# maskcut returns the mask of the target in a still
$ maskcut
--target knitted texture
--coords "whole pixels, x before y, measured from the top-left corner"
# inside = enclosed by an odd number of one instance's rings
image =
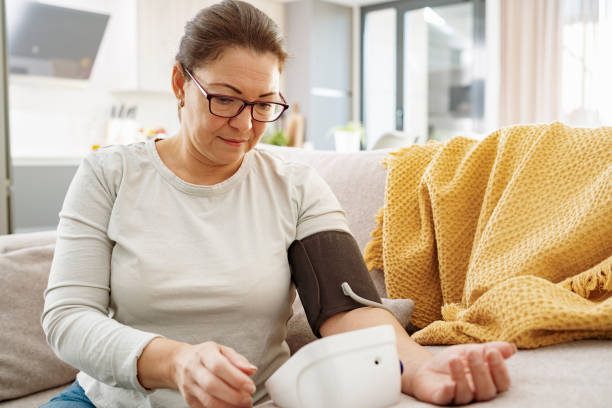
[[[513,126],[496,131],[481,141],[459,137],[446,142],[406,148],[393,153],[383,162],[387,169],[385,203],[377,218],[378,225],[364,254],[369,268],[384,269],[388,295],[393,298],[412,298],[416,304],[411,322],[422,329],[412,336],[420,344],[450,344],[499,340],[511,341],[523,348],[531,348],[585,338],[612,338],[612,127],[592,129],[572,128],[559,123],[547,125]]]

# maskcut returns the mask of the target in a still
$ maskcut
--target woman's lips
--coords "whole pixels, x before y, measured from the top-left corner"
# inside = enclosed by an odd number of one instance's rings
[[[246,142],[246,140],[242,140],[228,139],[222,137],[218,137],[227,144],[233,146],[239,146],[244,143]]]

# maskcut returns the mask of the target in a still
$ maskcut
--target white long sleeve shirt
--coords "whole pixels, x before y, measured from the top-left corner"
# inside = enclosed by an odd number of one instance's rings
[[[293,241],[324,230],[348,230],[345,215],[330,189],[314,170],[302,164],[286,162],[271,153],[256,148],[246,154],[241,166],[233,176],[219,184],[208,186],[194,185],[181,180],[166,167],[158,155],[154,140],[127,146],[116,146],[100,149],[84,159],[71,184],[61,211],[55,252],[47,288],[42,323],[49,344],[62,359],[80,370],[77,378],[92,402],[98,407],[188,407],[179,392],[172,390],[146,391],[137,380],[137,361],[143,349],[154,337],[161,336],[194,344],[210,341],[233,347],[259,368],[253,379],[257,387],[254,402],[266,395],[263,383],[290,355],[285,339],[294,293],[286,251]]]

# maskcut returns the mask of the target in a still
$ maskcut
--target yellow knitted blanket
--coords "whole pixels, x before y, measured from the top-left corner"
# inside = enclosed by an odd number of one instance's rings
[[[410,147],[391,154],[383,163],[387,168],[385,203],[377,218],[378,225],[365,253],[368,268],[384,269],[388,295],[394,298],[412,298],[416,303],[411,322],[421,329],[412,337],[421,344],[450,344],[499,340],[511,341],[523,348],[531,348],[585,338],[612,338],[612,127],[592,129],[572,128],[559,123],[547,125],[515,126],[498,130],[481,141],[458,137],[447,142]]]

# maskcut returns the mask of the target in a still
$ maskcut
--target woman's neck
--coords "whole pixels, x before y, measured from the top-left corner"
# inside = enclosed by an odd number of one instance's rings
[[[242,160],[234,165],[218,165],[211,163],[207,163],[205,158],[201,155],[181,137],[177,135],[170,138],[158,140],[155,144],[158,154],[165,165],[179,178],[189,183],[199,185],[213,185],[224,181],[231,177],[240,167]]]

